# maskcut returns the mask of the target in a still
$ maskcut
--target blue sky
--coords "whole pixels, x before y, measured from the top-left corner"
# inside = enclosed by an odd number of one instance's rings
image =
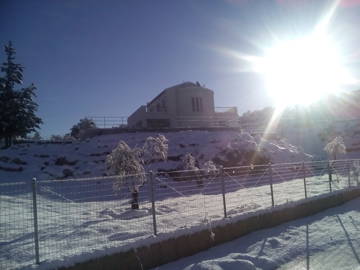
[[[44,121],[41,131],[41,135],[64,134],[81,118],[88,115],[109,115],[128,116],[138,107],[150,100],[164,88],[186,81],[198,81],[214,91],[216,106],[237,106],[240,112],[262,108],[273,104],[266,92],[260,75],[241,71],[249,65],[225,53],[228,49],[247,54],[260,54],[262,47],[270,46],[274,36],[281,38],[286,38],[304,35],[310,32],[333,1],[239,0],[208,1],[204,0],[162,1],[69,0],[57,1],[1,0],[0,5],[0,44],[4,45],[8,40],[12,41],[17,51],[17,61],[25,66],[25,85],[34,82],[37,87],[39,114]],[[359,1],[349,0],[341,2],[331,25],[331,30],[344,41],[344,47],[352,54],[359,54],[359,40],[357,34],[360,17]],[[3,50],[0,55],[3,62],[4,56]],[[351,63],[356,67],[358,63]]]

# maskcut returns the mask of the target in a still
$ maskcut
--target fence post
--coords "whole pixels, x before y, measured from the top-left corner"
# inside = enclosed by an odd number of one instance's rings
[[[224,218],[227,218],[226,201],[225,195],[226,193],[225,187],[225,183],[223,171],[223,166],[220,166],[219,170],[219,174],[221,179],[221,184],[222,192],[223,202]]]
[[[328,161],[328,170],[329,184],[330,192],[332,192],[332,175],[330,161]]]
[[[347,166],[348,180],[348,185],[350,189],[351,186],[351,174],[350,165],[348,161]]]
[[[272,165],[270,162],[269,164],[270,180],[271,197],[272,203],[272,207],[274,207],[274,201],[273,186],[273,174]]]
[[[303,176],[304,190],[305,194],[305,198],[307,198],[307,192],[306,179],[305,164],[303,161],[302,166]]]
[[[37,205],[37,182],[36,178],[33,178],[32,181],[32,192],[33,210],[34,229],[34,233],[35,251],[35,258],[36,264],[40,264],[39,255],[39,247],[38,228],[38,224]]]
[[[154,181],[155,173],[152,171],[150,171],[150,191],[151,197],[152,209],[153,227],[154,235],[157,235],[157,231],[156,216],[155,200],[154,191]]]

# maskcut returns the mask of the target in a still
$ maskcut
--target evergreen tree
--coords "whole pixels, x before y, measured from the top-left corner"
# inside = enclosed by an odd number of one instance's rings
[[[71,132],[70,135],[75,138],[77,139],[81,138],[82,134],[87,130],[89,129],[96,128],[96,125],[92,119],[86,118],[82,118],[84,119],[80,119],[80,121],[71,128]]]
[[[15,137],[25,137],[28,133],[35,132],[39,127],[42,122],[42,120],[34,114],[36,113],[38,106],[33,99],[36,97],[35,92],[36,88],[33,83],[28,87],[17,90],[15,89],[17,85],[21,85],[23,82],[23,66],[14,62],[15,58],[15,50],[10,41],[5,47],[5,53],[7,57],[6,61],[2,65],[1,72],[5,73],[4,77],[0,77],[0,138],[5,138],[5,147],[9,147]]]

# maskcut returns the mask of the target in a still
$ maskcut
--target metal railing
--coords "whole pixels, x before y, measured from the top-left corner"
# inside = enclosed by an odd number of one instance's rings
[[[359,160],[341,160],[337,161],[325,161],[276,164],[222,168],[211,171],[200,170],[151,173],[144,175],[147,180],[134,191],[131,180],[136,179],[139,175],[123,178],[114,176],[56,180],[41,180],[31,179],[27,182],[0,183],[0,269],[14,269],[27,267],[35,263],[49,263],[66,260],[75,256],[85,256],[89,257],[89,253],[102,251],[102,255],[113,248],[130,248],[154,236],[196,226],[204,226],[212,232],[212,222],[226,218],[230,219],[236,216],[343,189],[359,186]],[[130,208],[135,199],[140,207],[136,210]]]
[[[95,123],[96,127],[101,128],[110,128],[126,126],[127,124],[127,117],[125,116],[87,116],[86,118],[90,119]]]

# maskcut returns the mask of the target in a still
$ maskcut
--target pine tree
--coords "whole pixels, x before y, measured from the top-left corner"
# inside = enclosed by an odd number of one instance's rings
[[[33,99],[36,97],[35,92],[36,88],[33,83],[28,87],[17,90],[14,88],[23,83],[23,73],[24,67],[21,65],[14,62],[16,52],[10,41],[5,47],[5,51],[7,58],[1,68],[1,72],[5,73],[4,77],[0,77],[0,138],[5,138],[5,147],[9,147],[15,137],[25,137],[28,133],[35,132],[39,127],[42,122],[42,120],[34,114],[36,113],[38,106]]]

